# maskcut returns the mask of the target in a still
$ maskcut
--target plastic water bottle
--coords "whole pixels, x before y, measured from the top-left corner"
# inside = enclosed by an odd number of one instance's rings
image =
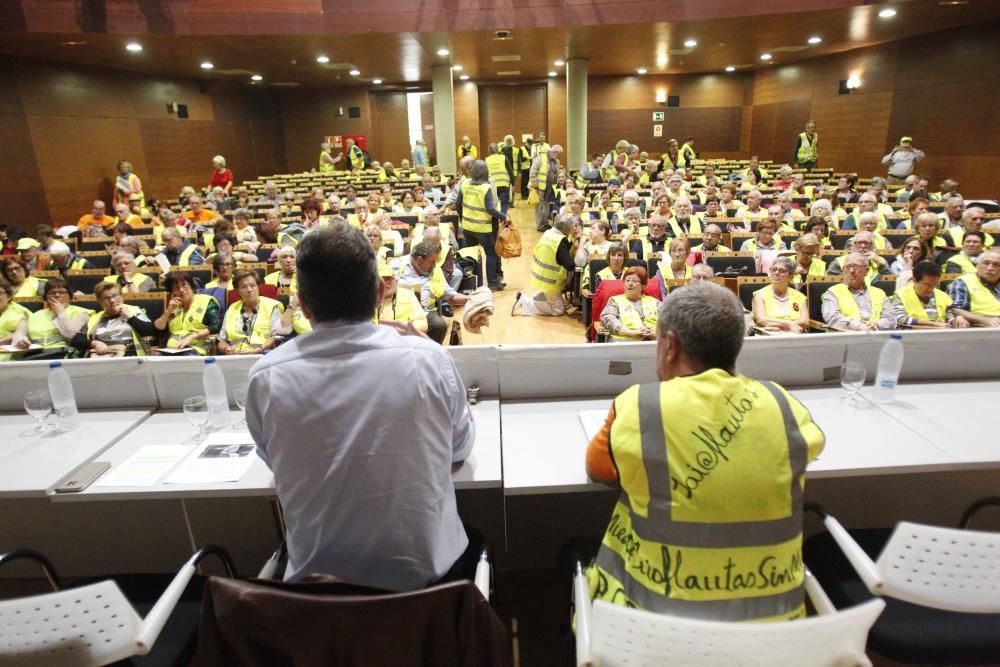
[[[79,425],[80,419],[71,380],[60,361],[54,361],[49,364],[48,389],[52,403],[57,426],[59,431],[70,431]]]
[[[220,430],[230,425],[230,417],[229,404],[224,376],[214,357],[205,358],[205,364],[203,374],[204,391],[208,409],[208,430]]]
[[[877,402],[888,403],[893,402],[896,387],[903,363],[904,353],[901,334],[893,333],[883,347],[880,354],[876,378],[872,396]]]

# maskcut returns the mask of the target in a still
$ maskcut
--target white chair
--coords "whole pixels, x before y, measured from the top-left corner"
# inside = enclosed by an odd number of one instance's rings
[[[687,667],[748,666],[773,667],[870,667],[871,663],[865,655],[866,634],[886,605],[878,599],[837,612],[810,573],[806,573],[806,591],[820,615],[801,620],[767,623],[742,623],[711,621],[664,615],[598,601],[591,604],[586,577],[578,563],[575,580],[577,666],[623,667],[660,666],[669,663]]]
[[[30,597],[0,601],[0,666],[36,667],[86,667],[104,665],[133,656],[149,653],[202,559],[214,554],[221,559],[229,575],[236,576],[230,557],[218,547],[205,547],[196,552],[181,568],[145,618],[140,618],[117,584],[111,580]],[[48,561],[35,552],[25,550],[3,555],[1,563],[20,558],[31,560],[39,564],[54,587],[60,588],[58,577]]]

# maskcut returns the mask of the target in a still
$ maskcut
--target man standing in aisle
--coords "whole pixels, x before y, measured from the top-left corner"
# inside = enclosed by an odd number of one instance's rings
[[[563,150],[561,145],[556,144],[546,151],[539,149],[531,167],[529,178],[529,184],[531,188],[537,191],[539,201],[536,207],[536,230],[544,233],[549,227],[548,221],[550,209],[550,203],[555,200],[554,189],[560,165],[559,160]]]
[[[463,247],[480,245],[486,260],[486,266],[488,287],[493,291],[502,291],[506,286],[498,276],[499,262],[495,247],[494,220],[510,221],[509,217],[496,208],[487,163],[476,159],[471,165],[469,177],[462,182],[456,201],[456,210],[460,218],[463,237]],[[494,154],[502,163],[502,155]],[[496,143],[490,147],[496,149]]]
[[[735,366],[745,335],[744,310],[732,291],[702,280],[670,292],[660,309],[657,325],[656,382],[632,386],[615,399],[603,428],[588,445],[586,467],[591,479],[622,489],[594,564],[587,572],[592,598],[658,613],[723,621],[779,620],[804,617],[804,577],[801,552],[805,468],[822,450],[826,440],[804,406],[780,386],[736,374]],[[770,586],[746,585],[747,577],[762,572],[767,564]],[[716,582],[710,589],[700,582]]]
[[[510,203],[511,178],[507,160],[497,143],[489,144],[490,153],[485,161],[490,179],[494,185],[501,213],[506,216]]]
[[[912,136],[902,136],[899,145],[895,146],[891,152],[882,158],[882,163],[888,166],[888,184],[893,185],[900,185],[904,183],[906,178],[913,173],[916,163],[925,157],[925,153],[912,147]]]
[[[805,126],[805,131],[797,135],[793,158],[793,162],[799,169],[808,170],[816,168],[818,160],[818,135],[816,132],[816,123],[812,120],[808,120]]]
[[[352,138],[348,138],[346,141],[348,159],[346,165],[349,170],[357,172],[363,170],[365,167],[364,153]]]
[[[532,153],[533,139],[529,138],[524,140],[517,153],[518,160],[517,167],[521,177],[520,186],[520,194],[522,202],[526,202],[529,195],[530,170],[532,165]]]
[[[287,527],[288,564],[284,579],[294,581],[309,573],[330,574],[350,583],[392,591],[414,591],[435,583],[473,576],[479,545],[471,545],[458,515],[451,468],[470,454],[476,437],[464,385],[449,353],[419,335],[401,335],[391,328],[371,323],[385,287],[377,272],[375,252],[362,234],[341,221],[309,233],[299,245],[297,260],[298,300],[314,332],[294,339],[260,360],[251,368],[246,422],[262,459],[273,472]],[[388,376],[408,390],[393,398],[393,412],[406,418],[390,419],[379,401],[357,401],[357,397],[384,394]],[[351,386],[351,391],[329,391],[334,386]]]

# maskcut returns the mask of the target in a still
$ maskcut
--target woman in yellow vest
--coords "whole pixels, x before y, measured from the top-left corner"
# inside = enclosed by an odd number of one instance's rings
[[[819,240],[814,234],[808,233],[797,238],[792,244],[796,254],[794,263],[793,284],[798,285],[803,283],[809,275],[821,276],[826,274],[826,264],[818,256],[821,248]]]
[[[788,257],[778,257],[773,263],[770,270],[771,284],[755,292],[752,301],[752,312],[755,323],[766,331],[800,333],[806,333],[809,328],[809,314],[805,295],[790,287],[792,278],[796,270],[796,262]]]
[[[416,206],[415,202],[415,198],[412,192],[408,191],[403,194],[400,201],[396,202],[392,212],[401,215],[414,215],[418,217],[418,222],[422,220],[424,213],[423,208]]]
[[[209,338],[219,333],[222,322],[222,316],[219,303],[214,297],[204,294],[196,294],[193,279],[190,273],[183,271],[171,271],[165,280],[165,286],[170,298],[163,314],[153,322],[157,330],[170,332],[165,348],[180,351],[176,353],[203,356],[209,354],[212,348]]]
[[[14,298],[32,297],[43,296],[45,280],[30,276],[26,265],[19,257],[10,256],[3,259],[2,269],[3,277],[12,289]]]
[[[77,350],[70,345],[74,337],[85,325],[93,311],[72,304],[72,293],[67,282],[54,277],[46,282],[43,293],[44,308],[31,314],[28,321],[28,336],[30,343],[41,345],[43,349],[50,350],[64,348],[67,356],[77,356]]]
[[[606,254],[607,265],[596,273],[592,289],[590,282],[590,267],[585,267],[581,283],[581,294],[585,297],[591,297],[603,280],[623,280],[627,250],[622,243],[613,243]]]
[[[240,298],[227,309],[219,335],[218,352],[225,355],[260,354],[275,347],[277,343],[277,336],[288,332],[282,326],[283,305],[276,300],[260,296],[257,274],[253,270],[242,269],[235,272],[233,281]]]
[[[112,283],[102,282],[95,287],[95,297],[103,310],[91,315],[84,330],[77,334],[73,342],[74,346],[85,351],[89,357],[117,356],[144,356],[146,352],[140,339],[155,336],[157,332],[155,327],[141,308],[124,303],[118,285]]]
[[[276,259],[277,270],[266,275],[264,280],[265,284],[271,285],[281,289],[290,289],[293,293],[297,292],[296,267],[297,250],[292,246],[284,246],[278,250]]]
[[[965,328],[970,326],[969,322],[962,317],[956,317],[952,310],[953,300],[947,293],[937,288],[941,280],[941,270],[939,266],[930,261],[923,261],[916,264],[913,269],[913,282],[902,289],[898,290],[890,299],[899,326],[904,327]]]
[[[379,323],[407,325],[412,324],[416,330],[426,333],[428,327],[427,316],[415,291],[408,288],[398,289],[395,270],[387,264],[379,263],[378,270],[385,286],[385,291],[382,302],[376,313],[376,319]]]
[[[111,263],[115,273],[106,277],[103,282],[117,285],[122,294],[135,294],[156,291],[156,281],[149,275],[137,271],[135,256],[127,252],[117,252],[113,255]]]
[[[343,155],[339,154],[335,157],[333,157],[331,151],[332,147],[331,144],[325,142],[321,144],[321,151],[319,155],[318,167],[319,173],[328,173],[334,171],[338,162],[342,159]]]
[[[372,224],[366,227],[364,233],[369,242],[372,246],[376,253],[377,262],[388,262],[390,258],[395,256],[393,247],[384,243],[384,238],[382,232],[377,225]],[[417,244],[413,243],[411,247]]]
[[[575,261],[578,267],[585,267],[589,261],[597,257],[602,257],[607,254],[612,244],[608,237],[610,236],[610,226],[606,220],[595,220],[589,226],[590,236],[581,240],[576,254]]]
[[[312,325],[306,317],[303,312],[296,293],[290,295],[288,307],[282,315],[281,324],[281,330],[290,332],[295,335],[302,335],[312,331]]]
[[[486,258],[486,270],[488,287],[493,291],[502,291],[506,286],[499,277],[499,259],[496,253],[493,226],[494,219],[510,222],[510,217],[498,210],[489,179],[489,172],[485,161],[476,160],[472,163],[469,178],[462,183],[455,205],[460,218],[464,239],[462,244],[466,247],[477,245],[481,246]]]
[[[18,341],[25,339],[27,335],[28,319],[31,313],[23,306],[12,301],[14,292],[12,288],[4,283],[0,283],[0,345],[16,345]],[[12,354],[0,352],[0,362],[11,360]]]
[[[616,342],[653,340],[656,335],[656,326],[660,301],[643,293],[648,281],[646,269],[642,267],[631,267],[626,269],[623,276],[624,294],[613,296],[608,302],[600,316],[601,325],[611,333],[611,340]]]
[[[931,212],[927,212],[918,216],[915,223],[916,235],[927,244],[933,253],[937,253],[938,249],[947,247],[947,241],[939,235],[940,227],[940,220],[937,215]]]
[[[669,260],[669,264],[661,260],[659,263],[659,271],[664,281],[672,279],[691,279],[692,266],[687,263],[687,259],[690,253],[690,247],[688,239],[683,237],[671,239],[668,246]]]

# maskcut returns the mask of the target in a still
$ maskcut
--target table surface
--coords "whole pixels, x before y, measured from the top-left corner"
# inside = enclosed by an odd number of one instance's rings
[[[161,481],[152,486],[108,487],[92,485],[80,493],[52,495],[55,502],[76,502],[110,500],[139,500],[143,499],[275,496],[274,476],[264,463],[254,454],[255,461],[239,481],[209,484],[166,484]],[[494,487],[499,488],[502,484],[500,444],[500,418],[499,401],[493,399],[471,407],[477,428],[476,443],[472,453],[453,473],[456,490]],[[147,444],[169,444],[175,441],[181,443],[196,432],[180,411],[162,411],[155,414],[101,455],[100,460],[110,461],[113,470]],[[233,424],[242,419],[242,413],[234,409],[231,413]]]
[[[80,466],[92,460],[100,459],[102,453],[151,415],[151,410],[114,410],[110,411],[82,411],[80,425],[72,431],[61,433],[53,430],[41,435],[25,435],[37,422],[26,414],[0,414],[0,497],[14,498],[23,497],[45,497],[64,479]]]
[[[961,461],[976,457],[959,447],[944,447],[932,429],[915,428],[895,417],[895,413],[866,399],[857,407],[850,407],[841,401],[844,392],[839,386],[795,389],[790,391],[809,411],[826,436],[826,445],[819,458],[811,463],[807,472],[809,479],[953,470],[961,466]],[[501,408],[503,428],[504,486],[506,495],[576,492],[605,488],[587,478],[585,467],[586,438],[578,416],[581,410],[609,410],[612,399],[503,402]],[[901,397],[925,398],[933,393],[944,394],[943,386],[937,387],[937,392],[917,390],[914,384],[914,391],[902,390]],[[954,385],[958,392],[972,393],[971,385],[990,383],[961,383]],[[970,415],[966,423],[973,425],[972,408],[968,408]],[[942,415],[940,408],[937,413],[930,413],[929,419]],[[993,456],[993,463],[1000,463],[1000,456]]]

